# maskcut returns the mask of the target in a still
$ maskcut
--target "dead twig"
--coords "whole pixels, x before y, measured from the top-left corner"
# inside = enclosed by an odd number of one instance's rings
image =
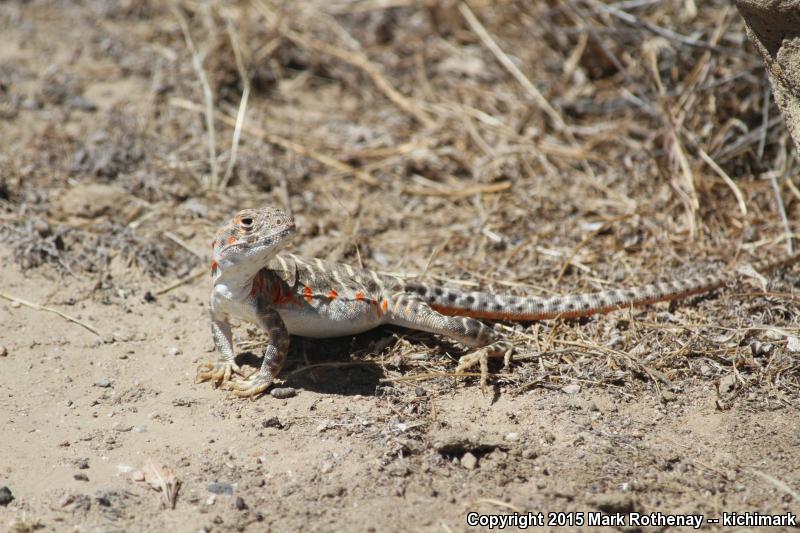
[[[102,334],[94,327],[87,323],[51,307],[44,306],[16,297],[0,292],[0,297],[1,297],[7,300],[30,308],[36,310],[48,312],[55,314],[82,327],[96,335],[102,337]]]
[[[220,190],[226,188],[232,175],[237,159],[239,142],[244,121],[250,92],[250,85],[244,62],[238,37],[236,36],[234,27],[230,19],[226,19],[226,27],[234,53],[236,65],[242,82],[243,88],[242,94],[236,118],[231,144],[231,151],[226,171],[219,185]]]
[[[541,93],[499,46],[469,7],[466,2],[459,3],[459,11],[484,44],[495,56],[498,60],[509,72],[525,89],[541,109],[551,118],[557,130],[562,130],[565,124],[561,116],[550,104]]]
[[[152,294],[157,295],[161,295],[174,289],[180,286],[190,282],[204,274],[208,273],[208,267],[199,267],[194,271],[187,276],[176,281],[160,289],[157,290]]]
[[[173,4],[172,8],[180,26],[187,46],[192,56],[192,64],[202,88],[205,105],[204,111],[207,131],[207,143],[209,155],[209,162],[211,175],[209,181],[206,185],[213,189],[217,188],[218,182],[218,175],[214,121],[214,107],[213,96],[210,85],[203,66],[203,60],[192,39],[187,21],[177,5]]]
[[[298,155],[314,159],[326,166],[345,174],[350,175],[367,184],[374,186],[382,186],[381,182],[370,174],[355,168],[332,157],[315,151],[302,145],[297,142],[274,135],[257,126],[251,124],[242,126],[242,131],[261,138],[270,143],[281,147]],[[174,98],[170,100],[171,105],[198,112],[202,112],[202,107],[185,99]],[[218,111],[216,115],[218,120],[235,128],[236,120]]]

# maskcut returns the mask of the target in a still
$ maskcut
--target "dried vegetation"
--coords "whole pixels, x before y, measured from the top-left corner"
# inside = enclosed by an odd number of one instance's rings
[[[52,265],[65,277],[96,276],[98,292],[122,285],[143,293],[146,287],[191,277],[205,266],[206,242],[217,223],[241,206],[273,202],[293,212],[301,229],[298,252],[422,278],[497,291],[552,294],[629,285],[785,254],[800,201],[800,193],[790,178],[798,167],[789,138],[771,99],[761,63],[747,42],[738,13],[726,2],[630,0],[608,4],[593,0],[563,2],[414,0],[194,2],[168,3],[133,1],[87,4],[102,23],[85,36],[79,57],[41,72],[19,65],[0,64],[0,121],[31,123],[31,135],[2,141],[9,149],[0,154],[2,237],[23,269]],[[508,392],[578,383],[630,390],[642,386],[664,394],[692,381],[719,382],[721,407],[758,386],[769,392],[748,398],[771,406],[800,401],[800,362],[791,348],[799,334],[796,269],[765,282],[753,276],[714,296],[675,306],[622,312],[581,322],[506,326],[520,353],[510,368],[495,367],[497,385]],[[436,379],[445,388],[459,349],[415,333],[396,331],[396,339],[370,337],[342,351],[360,360],[373,358],[390,382]],[[97,102],[84,88],[106,77],[125,98]],[[25,24],[19,6],[5,5],[0,16]],[[303,365],[296,351],[287,374]],[[40,16],[57,16],[55,2]]]

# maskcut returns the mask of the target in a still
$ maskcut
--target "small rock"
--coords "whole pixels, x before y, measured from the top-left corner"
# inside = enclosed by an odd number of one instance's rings
[[[718,387],[720,394],[729,394],[735,389],[736,385],[736,376],[733,374],[729,374],[720,379]]]
[[[427,391],[424,388],[420,387],[416,387],[415,390],[415,395],[418,397],[424,397],[427,395]]]
[[[800,337],[794,336],[789,336],[787,340],[787,351],[791,353],[800,353]],[[2,346],[0,348],[0,356],[4,355]]]
[[[13,494],[7,486],[2,486],[0,489],[0,505],[5,506],[9,504],[14,498]]]
[[[183,353],[182,352],[179,348],[175,347],[171,347],[168,353],[169,353],[170,356],[175,356],[180,355]]]
[[[74,474],[73,477],[75,480],[82,481],[89,481],[89,479],[87,475],[82,473],[76,473],[78,474]]]
[[[30,97],[24,99],[21,103],[21,107],[26,110],[37,110],[41,108],[42,104],[37,99]]]
[[[661,395],[663,401],[666,402],[671,402],[677,400],[677,395],[674,393],[668,390],[662,390]]]
[[[94,102],[83,96],[79,95],[72,98],[68,100],[68,105],[74,109],[86,111],[93,112],[97,110],[97,106]]]
[[[89,467],[89,462],[88,458],[77,458],[74,462],[77,467],[82,470],[90,468]]]
[[[478,460],[472,453],[467,452],[460,458],[460,464],[465,468],[469,470],[474,470],[477,466]]]
[[[247,506],[243,498],[239,496],[238,495],[235,499],[235,506],[237,510],[241,511],[247,509]]]
[[[280,388],[275,388],[270,391],[271,396],[277,399],[287,399],[293,397],[297,394],[297,389],[290,387],[278,387]]]
[[[8,355],[8,349],[4,346],[0,346],[0,357],[4,357]]]
[[[131,465],[123,464],[118,464],[117,467],[118,472],[122,474],[128,474],[132,472],[133,472],[133,468]]]
[[[569,384],[562,387],[562,391],[567,394],[573,395],[579,393],[581,389],[580,390],[580,385],[573,383],[574,384]]]
[[[142,433],[146,432],[146,426],[133,426],[132,431],[136,433]]]
[[[11,307],[16,309],[21,307],[21,305],[20,303],[16,301],[12,301],[11,306]]]
[[[515,432],[509,432],[504,437],[506,441],[511,442],[517,442],[521,439],[519,433]]]
[[[107,378],[103,378],[101,379],[95,383],[95,386],[103,388],[106,388],[111,387],[111,381]]]
[[[280,421],[277,416],[273,416],[263,420],[261,424],[263,428],[276,428],[280,429],[283,428],[283,424]]]
[[[131,475],[132,480],[137,482],[141,482],[145,480],[145,476],[143,472],[139,470],[136,471],[134,471]]]
[[[73,405],[73,401],[71,400],[67,400],[65,403],[66,407],[71,407]]]
[[[215,482],[208,484],[207,489],[210,493],[216,494],[233,495],[233,488],[231,484],[220,482]]]
[[[111,502],[109,496],[109,494],[104,492],[98,492],[95,496],[95,500],[102,506],[106,507],[110,507],[111,506]]]
[[[757,340],[753,340],[750,344],[751,352],[754,357],[764,356],[768,356],[772,351],[774,347],[773,344],[766,342],[762,342]]]

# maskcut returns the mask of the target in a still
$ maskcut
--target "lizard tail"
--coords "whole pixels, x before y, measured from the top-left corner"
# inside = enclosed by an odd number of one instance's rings
[[[713,291],[736,277],[726,274],[714,274],[689,278],[683,280],[650,284],[634,288],[603,291],[576,295],[545,297],[530,297],[494,294],[483,292],[464,292],[441,287],[410,283],[406,287],[407,292],[416,293],[434,309],[443,314],[453,316],[465,316],[495,320],[534,321],[561,318],[583,317],[615,310],[684,298]],[[777,261],[765,261],[753,265],[756,270],[765,274],[800,261],[800,252]]]

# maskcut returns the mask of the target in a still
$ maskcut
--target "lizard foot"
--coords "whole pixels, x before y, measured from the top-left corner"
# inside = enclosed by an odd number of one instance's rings
[[[480,368],[480,381],[481,391],[485,392],[488,381],[488,361],[489,357],[503,357],[507,367],[511,356],[513,352],[513,346],[509,343],[505,341],[499,341],[487,346],[479,349],[471,353],[461,357],[456,372],[464,372],[478,364]]]
[[[266,391],[273,382],[273,378],[268,373],[264,374],[258,372],[243,381],[229,381],[224,384],[224,388],[229,390],[237,397],[255,399]]]
[[[216,387],[225,382],[229,382],[233,373],[243,376],[243,372],[239,366],[234,362],[230,361],[217,361],[213,362],[205,362],[198,365],[195,383],[199,383],[211,380]]]

